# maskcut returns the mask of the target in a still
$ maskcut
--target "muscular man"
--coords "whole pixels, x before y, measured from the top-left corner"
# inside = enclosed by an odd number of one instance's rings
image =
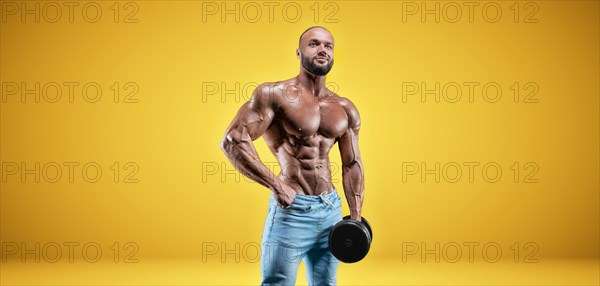
[[[328,237],[330,229],[341,219],[341,200],[331,181],[331,171],[328,153],[337,141],[341,155],[344,193],[348,203],[352,219],[360,220],[364,186],[363,169],[358,146],[358,136],[360,125],[359,113],[351,101],[336,94],[325,87],[325,77],[334,64],[334,39],[327,29],[318,26],[307,29],[301,36],[296,54],[301,63],[299,76],[281,82],[265,83],[256,88],[250,100],[242,106],[228,128],[221,143],[221,148],[236,169],[246,176],[271,190],[269,209],[263,232],[261,257],[262,285],[295,285],[297,270],[300,260],[304,260],[307,271],[307,280],[310,285],[335,285],[337,268],[340,262],[328,250]],[[280,175],[276,175],[260,161],[252,142],[262,136],[281,167]]]

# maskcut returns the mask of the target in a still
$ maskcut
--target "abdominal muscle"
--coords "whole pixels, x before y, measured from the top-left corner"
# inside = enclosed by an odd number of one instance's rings
[[[328,193],[332,191],[334,187],[331,181],[331,171],[329,159],[325,156],[314,156],[314,158],[304,158],[297,155],[295,156],[288,154],[284,151],[278,159],[281,169],[281,173],[279,174],[279,178],[289,185],[297,194],[312,195],[319,195],[323,193]]]
[[[283,124],[279,120],[279,124],[273,124],[263,136],[267,144],[279,163],[281,171],[278,177],[298,194],[311,195],[318,195],[331,192],[334,188],[331,178],[331,168],[328,155],[330,150],[336,141],[334,136],[326,136],[319,130],[312,131],[311,128],[306,128],[306,125],[297,129],[289,128],[284,128]],[[324,123],[322,120],[318,128],[323,127]],[[298,124],[289,124],[295,126]]]

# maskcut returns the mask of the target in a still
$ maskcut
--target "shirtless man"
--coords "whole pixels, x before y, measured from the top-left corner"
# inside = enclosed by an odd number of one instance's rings
[[[325,87],[325,77],[332,67],[334,60],[334,38],[327,29],[318,26],[307,29],[301,36],[296,54],[301,63],[299,76],[280,82],[262,84],[254,90],[251,100],[242,106],[228,128],[221,143],[221,148],[236,169],[244,175],[271,190],[269,209],[263,233],[261,257],[262,285],[295,285],[298,264],[303,258],[307,271],[308,285],[335,285],[337,268],[340,262],[328,250],[328,237],[330,229],[341,220],[341,200],[331,181],[331,171],[328,153],[337,141],[341,155],[344,193],[349,205],[351,219],[360,220],[364,189],[363,168],[358,146],[358,136],[360,125],[359,113],[351,101],[336,94]],[[281,167],[280,175],[276,175],[260,161],[252,142],[262,136]]]

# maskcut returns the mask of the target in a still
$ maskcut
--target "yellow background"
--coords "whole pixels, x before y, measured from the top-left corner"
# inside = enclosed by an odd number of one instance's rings
[[[119,1],[119,23],[114,23],[112,2],[97,1],[103,12],[98,23],[87,23],[77,5],[72,24],[64,13],[57,23],[10,15],[0,25],[0,82],[21,84],[78,82],[73,103],[69,102],[63,85],[63,97],[57,103],[35,102],[30,94],[22,104],[18,95],[7,96],[1,103],[1,162],[21,164],[78,162],[73,184],[68,180],[66,166],[58,183],[36,182],[31,174],[22,183],[19,172],[1,183],[1,239],[2,243],[97,242],[106,251],[101,262],[117,269],[112,277],[100,281],[91,263],[71,264],[63,258],[58,264],[21,262],[18,254],[2,264],[2,283],[67,283],[51,271],[34,279],[26,270],[59,265],[77,283],[259,283],[259,265],[227,256],[224,264],[218,254],[203,262],[203,245],[214,243],[234,249],[236,244],[260,243],[269,191],[237,174],[217,146],[227,126],[251,90],[242,89],[262,82],[283,80],[296,76],[300,67],[295,55],[299,34],[311,25],[325,25],[335,37],[335,63],[326,81],[341,95],[352,100],[361,112],[362,126],[359,140],[365,171],[365,200],[363,214],[374,227],[374,241],[368,257],[358,264],[340,266],[340,283],[481,283],[544,282],[550,270],[531,271],[521,262],[528,251],[521,249],[520,263],[513,263],[509,245],[532,242],[540,247],[534,258],[546,266],[556,259],[592,259],[593,268],[555,283],[598,283],[599,229],[599,7],[598,1],[536,1],[538,23],[523,23],[526,2],[520,2],[521,15],[515,24],[511,2],[495,1],[503,10],[499,21],[491,24],[481,16],[481,1],[470,24],[465,6],[458,23],[411,15],[403,22],[403,1],[359,1],[317,2],[295,2],[303,13],[295,24],[282,17],[283,2],[274,7],[273,22],[268,20],[268,9],[261,1],[262,15],[255,24],[242,16],[237,24],[233,15],[208,15],[203,23],[203,1],[151,1],[131,2],[140,9],[133,16],[139,23],[122,23],[134,7]],[[501,261],[522,272],[512,280],[499,280],[506,272],[485,275],[467,261],[464,272],[438,268],[454,265],[443,260],[438,265],[430,255],[423,264],[418,254],[402,262],[403,242],[425,243],[430,248],[452,242],[498,243],[504,252]],[[431,94],[422,103],[418,94],[403,99],[403,84],[409,82],[435,84],[478,82],[474,100],[469,102],[465,85],[459,102],[435,101]],[[463,176],[455,184],[428,174],[423,181],[419,174],[402,179],[404,162],[425,163],[428,169],[454,162],[462,166]],[[113,264],[108,247],[113,243],[135,242],[139,248],[137,265]],[[119,82],[123,99],[125,83],[132,82],[138,86],[137,103],[114,103],[110,85]],[[521,86],[521,102],[526,82],[538,85],[537,103],[515,103],[510,88],[517,81]],[[104,173],[97,183],[87,183],[78,171],[88,162],[97,162]],[[102,98],[94,104],[81,99],[81,86],[96,81],[102,88]],[[502,87],[502,97],[494,104],[482,99],[481,86],[494,81]],[[481,174],[482,166],[495,161],[502,169],[502,176],[497,183],[486,182]],[[273,167],[275,161],[261,138],[255,142],[262,159]],[[136,183],[123,183],[127,161],[137,164]],[[404,272],[410,266],[426,270],[399,274],[375,266],[383,261]],[[530,161],[539,167],[532,184],[522,182],[531,169],[523,168]],[[468,180],[466,162],[477,162],[473,183]],[[443,273],[441,280],[419,280],[424,272]],[[341,170],[334,171],[335,185],[342,196]],[[119,162],[119,182],[115,184],[110,166]],[[521,167],[517,183],[510,168],[517,161]],[[197,267],[173,267],[177,261],[192,261]],[[334,167],[340,162],[336,146],[330,154]],[[333,8],[335,23],[323,22]],[[215,269],[226,276],[210,276],[206,269]],[[250,2],[227,2],[229,9],[239,3],[241,9]],[[359,269],[363,280],[348,280]],[[160,270],[177,268],[177,276]],[[235,276],[231,269],[249,267]],[[318,22],[314,20],[314,6],[319,8]],[[298,272],[299,282],[305,283],[303,271]],[[205,87],[220,87],[213,95]],[[478,263],[492,265],[475,256]]]

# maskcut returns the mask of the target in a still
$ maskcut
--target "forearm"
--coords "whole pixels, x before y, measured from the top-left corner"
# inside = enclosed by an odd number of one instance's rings
[[[364,197],[364,175],[362,163],[361,161],[355,161],[348,166],[343,166],[343,183],[344,191],[349,207],[351,216],[354,220],[360,218],[361,214]]]
[[[243,175],[256,182],[268,188],[273,191],[281,189],[281,182],[277,176],[267,167],[262,163],[252,143],[244,141],[237,143],[229,141],[224,141],[222,144],[222,149],[229,160],[233,165],[235,169],[239,171]]]

